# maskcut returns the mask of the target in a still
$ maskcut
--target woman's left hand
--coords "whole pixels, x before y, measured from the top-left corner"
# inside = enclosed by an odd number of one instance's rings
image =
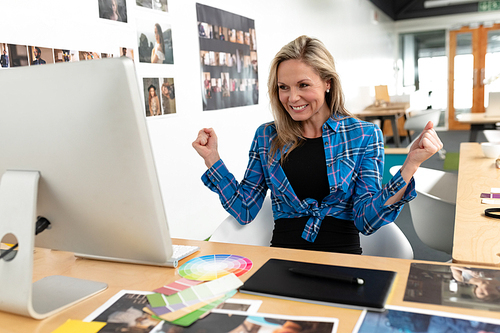
[[[411,146],[407,157],[400,170],[403,179],[408,184],[420,165],[441,149],[444,147],[436,132],[433,127],[433,123],[429,121],[420,135]],[[407,187],[405,186],[386,201],[386,205],[395,203],[401,199]]]
[[[420,135],[411,146],[407,157],[401,169],[401,174],[404,180],[408,183],[411,178],[421,164],[441,149],[444,147],[436,132],[433,127],[433,123],[429,121]]]
[[[407,161],[408,163],[413,164],[417,167],[441,149],[444,147],[441,141],[433,127],[433,123],[429,121],[422,132],[412,145],[409,151]]]

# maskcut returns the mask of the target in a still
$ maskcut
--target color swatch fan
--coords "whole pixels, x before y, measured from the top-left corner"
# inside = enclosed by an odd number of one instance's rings
[[[239,276],[250,270],[252,266],[251,260],[241,256],[225,254],[220,254],[216,255],[208,255],[194,258],[181,266],[178,271],[180,276],[191,280],[206,281],[210,281],[232,273]]]

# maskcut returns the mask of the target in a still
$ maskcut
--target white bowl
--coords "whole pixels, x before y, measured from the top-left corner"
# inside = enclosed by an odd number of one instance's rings
[[[498,158],[500,155],[500,143],[486,142],[485,142],[481,144],[481,147],[484,154],[487,158]]]

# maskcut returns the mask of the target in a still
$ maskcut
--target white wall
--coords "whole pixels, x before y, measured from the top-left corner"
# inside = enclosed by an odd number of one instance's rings
[[[367,0],[201,0],[197,2],[253,19],[256,26],[260,85],[259,105],[212,111],[202,111],[199,58],[195,0],[169,0],[169,14],[156,14],[171,23],[174,49],[174,65],[137,64],[138,75],[144,77],[175,77],[177,114],[147,119],[171,232],[174,237],[200,239],[206,238],[228,214],[222,209],[217,196],[204,187],[200,178],[205,169],[204,163],[190,145],[201,127],[214,127],[217,131],[221,156],[238,179],[242,178],[248,158],[248,150],[257,125],[272,119],[268,108],[267,82],[269,63],[282,46],[302,34],[318,37],[326,44],[336,60],[348,106],[352,110],[360,109],[373,102],[368,93],[375,84],[394,84],[393,62],[396,43],[394,23],[378,10],[379,23],[372,23],[375,7]],[[146,11],[137,9],[134,0],[127,0],[129,23],[125,24],[99,19],[97,1],[37,0],[1,1],[0,42],[104,52],[109,48],[111,53],[118,46],[134,47],[138,57],[135,22]]]

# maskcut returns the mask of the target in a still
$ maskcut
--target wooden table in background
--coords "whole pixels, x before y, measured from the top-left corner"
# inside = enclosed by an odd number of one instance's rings
[[[403,129],[406,110],[409,108],[409,103],[390,103],[383,106],[376,106],[372,105],[367,107],[362,111],[354,112],[352,113],[357,117],[363,119],[367,121],[374,120],[380,120],[382,129],[384,129],[384,124],[385,120],[390,120],[392,129],[392,133],[388,133],[384,132],[384,135],[392,135],[394,140],[396,148],[401,146],[400,132],[404,133],[404,129]],[[398,128],[398,124],[400,125]]]
[[[500,116],[488,116],[484,113],[464,113],[456,116],[458,122],[465,124],[470,124],[470,132],[469,141],[474,143],[477,139],[478,132],[487,129],[496,129],[496,123],[500,122]]]
[[[69,319],[83,319],[102,305],[120,290],[129,290],[150,291],[180,278],[176,270],[171,268],[107,262],[75,258],[71,253],[37,248],[35,253],[34,280],[56,274],[100,281],[108,283],[108,289],[53,316],[41,321],[7,313],[0,312],[0,331],[10,333],[19,332],[42,333],[51,332]],[[500,319],[500,313],[488,311],[435,305],[403,301],[406,284],[411,262],[419,262],[410,260],[376,257],[264,247],[175,239],[174,244],[200,245],[201,251],[183,260],[179,265],[196,256],[227,253],[244,256],[253,261],[253,268],[239,278],[244,281],[270,258],[274,258],[375,269],[391,270],[398,273],[388,300],[388,304],[417,308]],[[340,319],[338,333],[347,333],[352,331],[362,311],[266,297],[237,293],[234,298],[257,299],[264,301],[258,312],[286,315],[332,317]]]
[[[500,219],[489,218],[484,215],[485,208],[500,207],[500,202],[496,205],[481,204],[480,193],[489,193],[492,187],[500,187],[500,170],[495,167],[495,159],[487,158],[483,155],[480,143],[462,143],[460,147],[460,155],[458,175],[454,240],[452,255],[453,261],[462,264],[476,264],[500,266]]]

